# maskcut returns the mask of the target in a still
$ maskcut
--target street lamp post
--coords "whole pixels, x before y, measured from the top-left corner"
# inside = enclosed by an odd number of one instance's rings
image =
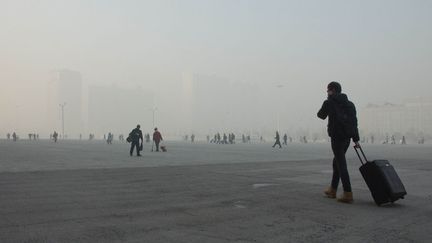
[[[277,129],[280,133],[280,105],[278,105],[277,108]],[[282,89],[284,88],[284,85],[280,84],[278,85],[276,85],[276,86],[278,90],[282,90],[281,92],[278,92],[278,101],[279,99],[279,94],[280,96],[282,92],[283,95],[283,91]]]
[[[153,128],[155,128],[155,113],[157,109],[158,108],[153,107],[155,108],[150,109],[152,110],[152,114],[153,116],[152,115],[153,123]]]
[[[66,106],[66,102],[62,103],[64,104],[59,104],[60,108],[61,106],[62,116],[62,138],[65,139],[64,126],[64,107]]]

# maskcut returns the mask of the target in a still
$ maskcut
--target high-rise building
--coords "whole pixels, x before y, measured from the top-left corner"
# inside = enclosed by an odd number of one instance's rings
[[[143,132],[148,132],[152,125],[152,113],[151,109],[154,108],[154,98],[153,94],[146,92],[141,88],[129,88],[131,89],[121,88],[114,85],[112,86],[91,86],[89,89],[88,123],[88,129],[90,133],[94,133],[97,136],[102,136],[110,131],[116,135],[121,134],[125,134],[135,127],[137,124],[141,124]]]
[[[190,75],[183,75],[183,91],[185,111],[186,116],[185,119],[190,122],[185,129],[196,132],[207,133],[221,131],[232,132],[236,131],[240,132],[261,129],[256,124],[267,124],[271,123],[265,114],[268,109],[264,109],[264,104],[260,96],[262,89],[259,85],[240,82],[233,82],[227,79],[213,75],[192,74]]]
[[[65,135],[71,138],[78,137],[83,131],[83,127],[82,91],[82,77],[79,72],[70,70],[63,69],[54,71],[51,74],[51,79],[48,83],[48,101],[47,103],[48,107],[47,123],[52,129],[57,131],[61,135],[64,123],[64,131]],[[64,122],[62,118],[62,107],[63,105],[64,113]]]

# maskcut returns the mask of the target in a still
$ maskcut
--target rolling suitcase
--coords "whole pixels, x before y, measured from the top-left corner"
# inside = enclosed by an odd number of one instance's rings
[[[368,161],[361,147],[357,148],[355,145],[354,148],[362,164],[362,165],[359,169],[367,185],[370,190],[375,203],[379,206],[382,204],[391,202],[392,203],[399,199],[403,199],[406,194],[407,194],[403,184],[400,179],[393,166],[389,162],[388,160],[380,160]],[[358,151],[359,148],[365,161],[364,163]]]

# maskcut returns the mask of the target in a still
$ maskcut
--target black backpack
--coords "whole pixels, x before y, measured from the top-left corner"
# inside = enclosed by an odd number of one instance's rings
[[[340,125],[342,127],[342,131],[345,136],[351,138],[355,136],[357,127],[357,123],[356,110],[355,105],[350,101],[348,101],[344,104],[335,103],[336,120]]]
[[[140,137],[138,132],[137,129],[133,129],[129,134],[128,139],[127,137],[126,141],[129,142],[139,139]]]

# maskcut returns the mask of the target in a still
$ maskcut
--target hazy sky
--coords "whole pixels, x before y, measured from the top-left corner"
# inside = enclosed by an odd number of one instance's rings
[[[432,1],[383,0],[335,1],[239,1],[235,0],[195,1],[114,1],[104,0],[64,1],[58,0],[48,1],[0,0],[0,108],[3,119],[2,127],[10,127],[16,119],[17,113],[26,114],[23,118],[36,117],[35,111],[46,104],[45,86],[51,70],[65,68],[81,71],[85,84],[111,84],[140,85],[151,90],[169,89],[168,83],[180,82],[182,72],[217,75],[233,81],[257,83],[267,85],[285,84],[284,93],[291,98],[287,100],[286,109],[291,112],[299,108],[314,115],[325,95],[325,85],[332,80],[340,80],[344,89],[360,107],[370,102],[381,103],[386,101],[401,102],[406,98],[430,95],[432,76]],[[43,123],[36,119],[35,124]]]

